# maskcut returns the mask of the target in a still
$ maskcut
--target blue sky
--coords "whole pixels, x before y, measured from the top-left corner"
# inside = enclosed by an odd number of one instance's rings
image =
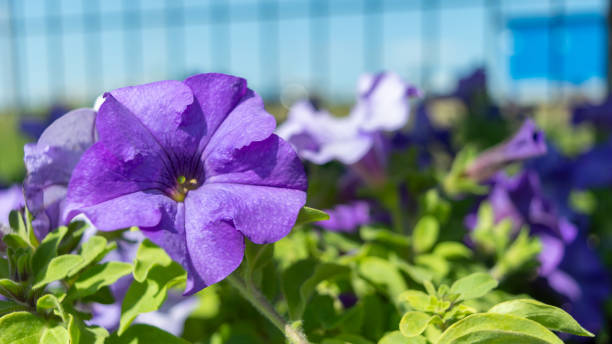
[[[19,71],[14,73],[11,64],[12,52],[7,34],[8,0],[0,0],[0,46],[0,108],[6,107],[15,99],[14,76],[19,75],[22,101],[31,106],[48,104],[58,97],[79,105],[90,101],[100,92],[118,87],[168,78],[181,78],[191,73],[219,71],[247,77],[252,88],[263,94],[272,94],[291,85],[318,92],[329,99],[349,100],[353,97],[355,81],[360,73],[391,69],[418,85],[426,79],[428,88],[441,91],[452,88],[458,77],[481,65],[486,65],[495,71],[491,77],[496,91],[505,92],[515,89],[506,76],[504,21],[514,17],[548,14],[550,1],[526,0],[502,1],[503,21],[496,30],[482,1],[446,0],[438,16],[439,50],[435,58],[425,58],[423,50],[436,41],[423,40],[423,20],[430,20],[418,10],[404,9],[411,6],[418,8],[420,1],[392,0],[383,1],[386,10],[380,18],[384,40],[368,46],[364,31],[363,1],[354,0],[330,0],[329,5],[328,36],[317,36],[324,31],[324,22],[318,22],[313,30],[307,14],[310,4],[305,0],[278,0],[278,25],[271,24],[259,25],[257,0],[228,0],[231,25],[210,24],[209,1],[182,0],[185,27],[166,29],[165,6],[176,2],[157,0],[141,0],[141,30],[126,31],[125,13],[126,2],[118,0],[98,1],[101,24],[99,34],[86,33],[84,13],[95,11],[94,0],[55,0],[50,7],[45,0],[14,1],[22,34],[18,41]],[[605,11],[605,0],[566,0],[567,13]],[[48,10],[60,17],[63,35],[50,35],[48,30],[56,30],[43,19]],[[365,49],[372,49],[372,56],[380,58],[375,65],[367,65]],[[275,27],[278,27],[278,41],[273,40]],[[469,5],[458,9],[457,3]],[[136,48],[139,36],[141,41],[140,48]],[[317,65],[313,60],[328,62]],[[311,33],[317,35],[313,43]]]

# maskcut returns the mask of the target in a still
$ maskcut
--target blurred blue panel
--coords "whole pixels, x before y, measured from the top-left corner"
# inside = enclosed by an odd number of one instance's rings
[[[510,75],[513,80],[532,79],[544,79],[562,81],[579,84],[593,78],[604,78],[606,74],[606,41],[605,18],[601,13],[591,14],[574,14],[556,18],[546,17],[533,17],[517,18],[509,20],[507,25],[512,35],[512,52],[509,57]]]

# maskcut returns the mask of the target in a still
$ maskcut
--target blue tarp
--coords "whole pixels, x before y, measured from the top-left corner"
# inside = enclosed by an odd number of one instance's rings
[[[575,14],[556,17],[535,17],[515,18],[508,21],[507,26],[512,36],[512,52],[509,57],[510,77],[515,80],[534,79],[542,79],[566,81],[576,85],[593,78],[605,78],[606,72],[607,41],[606,36],[606,19],[601,13]]]

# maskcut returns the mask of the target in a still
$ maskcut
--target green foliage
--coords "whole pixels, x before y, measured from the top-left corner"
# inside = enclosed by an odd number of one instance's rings
[[[413,246],[414,250],[417,254],[429,251],[433,246],[437,240],[439,232],[439,223],[434,217],[430,216],[425,216],[418,221],[413,232],[412,238],[413,242]]]
[[[314,222],[321,221],[329,219],[329,215],[322,211],[317,209],[304,206],[300,211],[297,218],[294,226],[298,226]]]
[[[496,287],[499,283],[488,274],[484,273],[475,273],[458,280],[453,283],[450,289],[450,293],[459,294],[459,298],[463,300],[468,300],[481,297],[483,296]]]
[[[188,342],[153,326],[142,324],[136,324],[129,327],[123,334],[119,335],[116,334],[109,338],[108,344],[149,344],[153,343],[176,344],[188,344]]]

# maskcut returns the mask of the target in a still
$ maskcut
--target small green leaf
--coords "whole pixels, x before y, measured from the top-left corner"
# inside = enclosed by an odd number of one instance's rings
[[[149,272],[155,265],[168,266],[173,260],[167,255],[165,251],[146,238],[141,244],[138,249],[134,265],[134,277],[137,282],[142,282],[146,279]]]
[[[407,290],[399,295],[398,300],[402,302],[407,302],[414,310],[421,311],[426,311],[430,303],[430,295],[427,294],[421,291],[415,290]]]
[[[190,343],[182,339],[153,326],[142,324],[136,324],[131,326],[122,334],[118,336],[114,335],[108,339],[111,344],[149,344],[153,343],[176,344],[188,344]]]
[[[427,327],[434,316],[422,312],[416,311],[411,311],[404,314],[400,321],[399,327],[400,331],[404,336],[408,337],[412,337],[417,336],[424,332]]]
[[[22,238],[27,238],[27,230],[26,225],[22,216],[20,212],[15,210],[14,210],[9,213],[9,224],[16,234]]]
[[[330,215],[322,211],[317,209],[304,206],[305,207],[301,208],[294,226],[297,226],[306,224],[319,221],[328,220]]]
[[[103,287],[108,286],[116,282],[120,278],[132,272],[132,264],[112,261],[96,265],[86,270],[74,283],[74,293],[70,293],[72,298],[82,298],[93,294]]]
[[[490,309],[488,313],[508,314],[526,318],[537,322],[552,330],[569,333],[575,335],[593,337],[594,335],[579,325],[579,323],[573,319],[573,317],[560,308],[548,305],[535,300],[527,299],[518,299],[500,303]]]
[[[396,300],[398,295],[407,289],[406,283],[404,278],[396,267],[388,261],[378,257],[365,257],[359,265],[358,271],[365,279],[375,284],[375,285],[383,287],[384,289],[393,300]]]
[[[7,278],[10,276],[8,260],[4,258],[0,257],[0,279]]]
[[[274,245],[269,244],[265,245],[261,245],[255,244],[247,240],[245,247],[245,258],[247,263],[247,267],[246,276],[247,280],[252,280],[253,273],[258,270],[264,267],[271,262],[274,256]]]
[[[37,275],[33,289],[37,289],[43,287],[49,283],[58,280],[63,279],[68,276],[71,271],[80,264],[84,260],[81,256],[69,254],[70,255],[64,255],[53,258],[45,268]]]
[[[439,225],[437,220],[431,216],[425,216],[417,222],[412,235],[413,247],[416,253],[420,253],[428,251],[435,243],[437,240],[439,232]]]
[[[67,227],[62,226],[47,235],[36,250],[32,258],[32,265],[33,273],[36,274],[43,270],[44,270],[45,265],[49,263],[53,258],[57,256],[57,249],[62,239],[65,235],[68,229]]]
[[[499,283],[488,274],[484,273],[473,273],[454,282],[452,286],[450,292],[454,294],[460,294],[462,300],[467,300],[477,298],[483,296],[496,287]]]
[[[16,282],[10,279],[0,279],[0,294],[1,294],[8,298],[15,298],[16,296],[20,296],[24,293],[24,288],[22,284]]]
[[[467,259],[472,257],[472,252],[469,248],[462,244],[458,242],[441,242],[435,246],[433,254],[437,256],[441,257],[445,259]]]
[[[51,294],[45,294],[37,300],[36,307],[38,311],[42,312],[43,311],[47,311],[56,308],[58,308],[60,304],[56,296],[55,296]]]
[[[30,246],[28,242],[22,237],[17,234],[11,233],[7,234],[5,234],[2,238],[2,239],[6,244],[9,248],[17,249],[22,248],[30,248]]]
[[[314,259],[309,259],[296,262],[283,272],[283,282],[282,287],[289,309],[290,319],[300,319],[304,311],[306,304],[310,298],[316,286],[321,282],[338,276],[342,274],[346,274],[351,270],[347,267],[331,263],[318,264]]]
[[[361,238],[365,241],[373,241],[394,246],[407,247],[410,245],[410,240],[407,236],[392,232],[384,228],[381,228],[369,226],[363,226],[359,231]]]
[[[400,331],[394,331],[386,334],[378,341],[378,344],[427,344],[427,340],[421,336],[409,337],[404,336]]]
[[[41,343],[50,344],[70,344],[70,336],[68,331],[63,326],[58,325],[53,327],[45,329],[45,330],[41,339]]]
[[[0,300],[0,316],[10,313],[29,310],[27,309],[29,308],[25,306],[14,302],[15,301],[10,301]]]
[[[0,343],[5,344],[11,343],[28,344],[38,344],[42,343],[41,339],[44,334],[46,324],[44,320],[33,314],[28,312],[14,312],[6,315],[0,318]]]
[[[495,338],[494,343],[506,344],[523,343],[529,343],[564,344],[560,339],[545,327],[534,321],[511,315],[490,313],[481,313],[468,316],[452,325],[439,337],[437,344],[476,343],[491,343],[491,339]]]
[[[84,269],[91,264],[97,261],[103,257],[102,253],[105,251],[107,243],[106,239],[100,236],[93,236],[86,242],[81,247],[79,255],[82,259],[82,260],[78,265],[77,264],[67,277],[71,277],[82,271]]]
[[[153,266],[148,272],[147,277],[143,282],[133,281],[128,290],[122,304],[122,310],[120,322],[120,326],[118,332],[120,335],[125,332],[132,322],[139,314],[155,311],[162,305],[166,298],[168,289],[185,281],[186,276],[185,272],[177,262],[172,262],[166,266],[160,265]]]

